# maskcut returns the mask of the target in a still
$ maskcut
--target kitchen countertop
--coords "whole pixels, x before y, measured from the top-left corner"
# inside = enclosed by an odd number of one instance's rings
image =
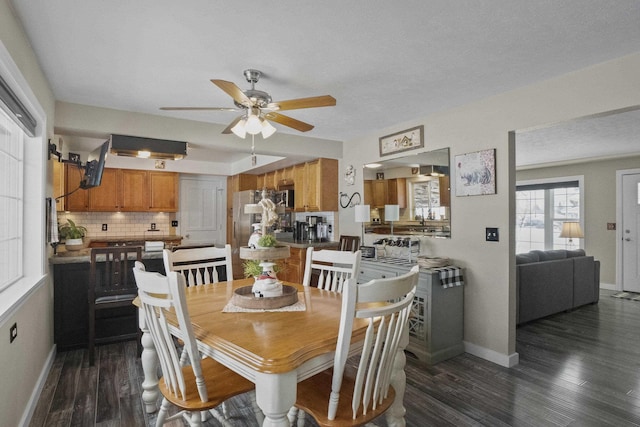
[[[319,242],[297,241],[292,239],[278,238],[277,242],[295,248],[305,249],[309,247],[320,248],[330,248],[339,246],[339,242],[335,241]]]
[[[85,263],[90,263],[90,248],[86,248],[76,251],[66,251],[63,245],[58,247],[57,254],[50,257],[48,261],[52,264],[62,264]],[[142,255],[142,259],[162,259],[163,255],[162,251],[144,252],[143,250]]]

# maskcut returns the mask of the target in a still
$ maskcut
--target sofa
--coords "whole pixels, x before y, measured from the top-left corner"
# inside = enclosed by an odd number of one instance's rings
[[[600,273],[600,262],[592,256],[586,256],[584,249],[576,250],[556,250],[542,251],[536,250],[516,255],[516,320],[518,325],[553,314],[574,309],[583,305],[597,303],[599,299]]]

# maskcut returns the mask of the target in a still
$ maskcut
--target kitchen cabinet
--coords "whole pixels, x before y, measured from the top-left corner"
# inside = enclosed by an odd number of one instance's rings
[[[99,186],[86,191],[89,198],[89,210],[94,211],[116,211],[120,209],[119,190],[120,185],[118,181],[119,175],[119,169],[105,168],[103,172],[101,183]]]
[[[338,211],[338,161],[334,159],[321,158],[301,165],[295,165],[294,170],[295,210],[305,212],[330,211]]]
[[[440,176],[439,179],[439,192],[440,206],[449,207],[450,205],[450,176]]]
[[[391,204],[397,204],[401,208],[407,208],[407,191],[406,178],[393,178],[395,179],[364,180],[364,204],[368,204],[373,208],[382,208],[386,205]]]
[[[292,188],[294,181],[294,166],[285,168],[276,171],[275,183],[278,190],[287,189]]]
[[[69,263],[53,264],[54,290],[54,340],[58,351],[64,351],[72,349],[86,347],[88,343],[88,290],[90,262],[79,262],[77,263]],[[138,329],[137,314],[137,309],[133,306],[110,311],[108,317],[99,318],[96,323],[96,336],[103,338],[114,337],[127,332],[134,332]],[[143,260],[147,271],[155,271],[165,274],[162,258]]]
[[[83,211],[108,212],[128,211],[133,212],[176,212],[178,208],[178,194],[179,174],[174,172],[158,172],[154,171],[105,168],[100,186],[86,190],[80,188],[62,199],[63,203],[57,208],[73,212]],[[65,191],[69,192],[79,187],[83,174],[82,169],[73,164],[65,164]]]
[[[395,178],[387,180],[387,204],[395,204],[399,205],[399,208],[403,209],[407,207],[407,187],[406,178]]]
[[[442,287],[438,273],[428,269],[420,269],[418,285],[414,299],[409,327],[409,343],[406,350],[424,362],[434,364],[460,354],[464,352],[463,340],[464,286],[458,286],[447,288]],[[369,261],[363,259],[360,264],[358,282],[363,283],[376,278],[394,277],[408,272],[412,266],[408,262],[404,264],[390,264],[377,261]]]
[[[306,259],[306,248],[298,248],[290,247],[290,258],[279,260],[278,263],[281,267],[281,271],[277,275],[278,279],[285,281],[296,283],[302,283]]]
[[[179,177],[178,173],[149,171],[148,176],[149,203],[148,210],[154,212],[176,212],[178,209],[178,193]]]
[[[365,200],[365,204],[369,204],[373,208],[383,208],[387,203],[388,191],[387,180],[371,180],[369,181],[371,188],[371,200]]]

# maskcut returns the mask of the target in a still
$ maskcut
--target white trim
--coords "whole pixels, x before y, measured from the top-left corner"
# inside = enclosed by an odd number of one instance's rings
[[[32,141],[25,141],[24,164],[23,176],[41,178],[36,181],[30,179],[29,183],[25,183],[23,214],[23,273],[24,277],[0,292],[0,322],[7,317],[8,312],[13,312],[42,284],[47,268],[46,228],[44,222],[44,214],[47,171],[46,154],[46,147],[47,117],[43,108],[4,44],[0,40],[0,73],[16,95],[37,121],[36,133],[35,137],[26,137]]]
[[[44,364],[35,386],[23,413],[19,426],[24,427],[29,426],[42,392],[46,383],[46,381],[53,365],[57,353],[55,343],[51,349]]]
[[[624,175],[631,175],[640,174],[640,169],[626,169],[624,170],[616,170],[616,225],[617,223],[616,232],[616,259],[615,263],[616,267],[616,282],[614,290],[623,291],[622,274],[622,246],[623,238],[621,226],[622,226],[622,212],[623,208],[622,203],[623,196],[622,191],[622,181]]]
[[[616,284],[606,283],[601,282],[599,287],[600,289],[616,291],[617,289]]]
[[[510,368],[518,364],[519,364],[519,354],[515,352],[511,354],[505,354],[465,341],[463,341],[465,352],[481,358],[504,367]]]
[[[585,219],[584,175],[579,175],[575,176],[566,176],[546,178],[516,181],[516,193],[517,191],[517,186],[531,185],[552,183],[556,183],[578,181],[578,185],[580,197],[580,225],[584,231],[585,229],[585,225],[586,217]],[[549,230],[546,226],[547,221],[552,219],[549,217],[551,210],[545,208],[545,244],[549,242],[551,243],[551,250],[553,247],[553,236],[548,236],[547,233],[553,233],[553,229]],[[579,242],[579,248],[584,250],[585,243],[585,239],[581,239]],[[549,200],[547,200],[547,195],[545,195],[545,205],[549,205]]]

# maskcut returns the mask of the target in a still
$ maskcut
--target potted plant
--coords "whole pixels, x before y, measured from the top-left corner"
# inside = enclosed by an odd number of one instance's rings
[[[256,278],[261,276],[263,273],[263,266],[260,264],[264,261],[249,259],[251,260],[245,260],[243,264],[244,274],[246,278],[252,277]],[[282,270],[282,268],[279,264],[275,263],[272,266],[272,271],[276,274]]]
[[[260,247],[264,248],[271,247],[275,247],[277,243],[276,237],[270,234],[265,234],[258,239],[257,246]]]
[[[83,238],[86,235],[87,231],[86,227],[80,225],[76,225],[74,221],[70,219],[67,219],[67,222],[59,226],[59,237],[65,240],[65,245],[66,249],[71,251],[75,250],[79,250],[84,247]]]

